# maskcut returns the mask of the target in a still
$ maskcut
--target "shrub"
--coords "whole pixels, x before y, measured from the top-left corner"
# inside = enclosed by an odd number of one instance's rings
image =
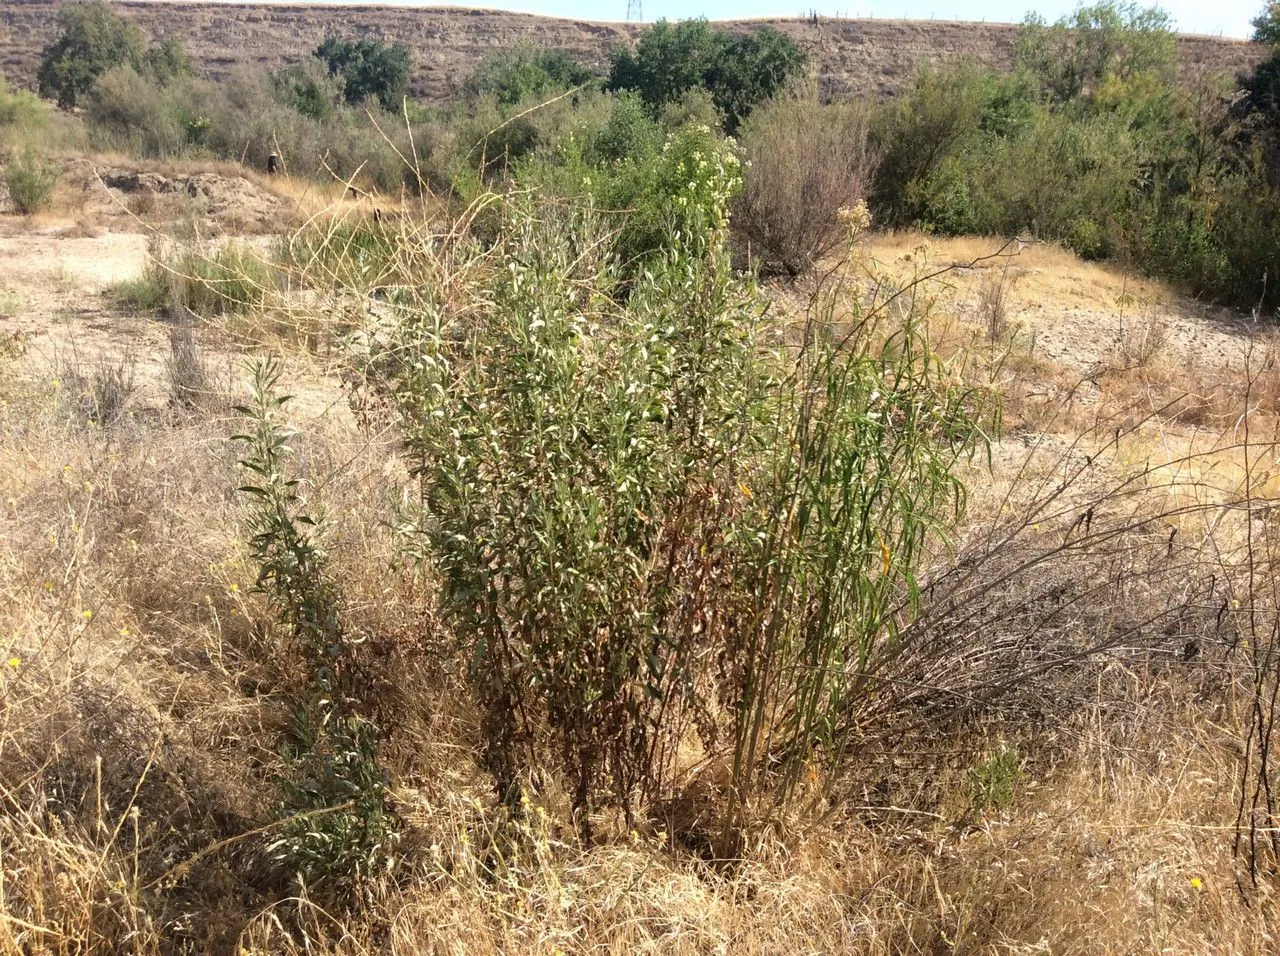
[[[322,122],[330,120],[344,98],[344,82],[342,74],[332,74],[320,63],[313,59],[284,68],[271,74],[271,80],[278,98],[285,104],[303,116]]]
[[[636,95],[624,92],[616,95],[607,119],[591,140],[589,151],[590,156],[595,162],[618,163],[630,160],[645,162],[656,156],[661,146],[663,139],[661,128],[649,115],[642,102]]]
[[[988,810],[1004,811],[1013,801],[1018,784],[1022,778],[1025,758],[1017,747],[1002,741],[987,757],[969,770],[968,777],[969,796],[971,808],[979,813]]]
[[[178,40],[173,37],[167,37],[160,42],[151,45],[144,56],[143,63],[146,74],[162,85],[193,75],[194,69],[188,56]]]
[[[378,729],[358,713],[359,686],[354,671],[354,645],[343,626],[341,595],[326,573],[326,556],[312,538],[317,522],[304,511],[303,481],[286,477],[292,436],[279,417],[288,398],[278,394],[281,371],[278,361],[259,361],[253,365],[252,404],[238,408],[251,430],[234,438],[245,445],[247,455],[240,463],[252,482],[239,490],[252,503],[250,549],[259,569],[257,587],[265,594],[278,632],[302,658],[306,672],[304,694],[295,711],[293,739],[286,749],[293,775],[281,779],[282,799],[277,813],[284,822],[268,851],[307,887],[345,895],[355,890],[384,864],[395,834],[395,822],[385,802],[386,778],[378,763]]]
[[[60,107],[71,108],[80,104],[102,74],[116,67],[128,67],[161,84],[189,76],[192,71],[189,59],[177,40],[171,36],[148,48],[144,34],[136,24],[119,16],[101,0],[78,0],[58,9],[57,20],[60,33],[52,43],[44,48],[37,78],[41,95],[56,98]]]
[[[892,599],[906,590],[923,537],[958,503],[950,463],[974,446],[973,395],[945,383],[918,321],[877,331],[873,316],[815,315],[814,329],[859,329],[845,340],[820,332],[802,355],[781,354],[760,321],[768,306],[751,283],[733,278],[724,247],[736,171],[725,143],[708,130],[688,130],[670,139],[651,182],[671,221],[641,271],[629,274],[604,240],[611,230],[592,209],[516,196],[500,201],[495,238],[473,246],[462,237],[445,249],[405,249],[406,289],[387,354],[374,364],[399,402],[421,492],[422,511],[406,516],[409,549],[436,570],[440,602],[479,708],[487,762],[511,810],[542,768],[559,766],[586,836],[596,807],[619,806],[627,816],[672,794],[676,750],[699,740],[708,759],[730,766],[730,802],[713,847],[722,858],[736,856],[745,823],[794,794],[808,767],[840,768],[849,755],[847,731],[871,696],[859,693],[871,661],[893,642]],[[855,299],[833,289],[828,305]]]
[[[44,118],[44,109],[38,98],[28,91],[20,89],[10,90],[4,77],[0,74],[0,127],[9,127],[28,128],[40,125]]]
[[[60,356],[58,362],[58,386],[59,404],[68,415],[79,424],[107,428],[121,424],[129,413],[136,396],[136,380],[137,357],[130,349],[114,360],[104,355],[98,358],[86,373],[79,354],[73,349],[69,356]]]
[[[168,275],[158,266],[149,266],[141,276],[116,283],[109,290],[109,296],[118,306],[139,311],[155,311],[166,307],[170,302]]]
[[[743,126],[739,141],[746,164],[744,187],[735,205],[735,229],[749,245],[752,257],[764,272],[794,277],[807,273],[844,241],[848,226],[840,220],[841,210],[850,210],[865,200],[870,189],[875,163],[868,139],[868,112],[862,107],[849,104],[822,106],[811,98],[783,98],[757,109]]]
[[[217,83],[185,79],[162,85],[126,66],[110,70],[100,78],[87,103],[86,120],[97,144],[159,158],[181,155],[214,155],[265,170],[268,155],[278,150],[288,170],[319,178],[358,176],[359,185],[397,191],[410,175],[401,156],[374,127],[364,109],[351,108],[338,101],[339,84],[326,75],[318,63],[314,69],[302,65],[271,76],[245,71]],[[412,155],[402,123],[374,108],[374,117],[405,155]]]
[[[595,77],[592,71],[563,52],[525,43],[512,48],[488,53],[466,85],[466,91],[471,97],[493,96],[499,104],[510,106],[522,101],[540,98],[591,82]]]
[[[873,204],[877,219],[891,226],[908,226],[922,219],[921,196],[925,186],[943,164],[981,129],[989,89],[988,76],[962,63],[947,73],[923,68],[911,89],[877,112],[874,123],[873,142],[881,158],[873,194]]]
[[[742,184],[741,163],[732,145],[708,127],[686,127],[668,137],[659,156],[649,163],[625,163],[614,178],[602,178],[591,186],[599,208],[619,211],[620,221],[615,249],[622,264],[619,272],[624,278],[640,274],[662,255],[673,239],[690,244],[709,230],[728,227],[731,205]]]
[[[1012,292],[1018,281],[1019,274],[1010,272],[1009,265],[1006,261],[1002,266],[989,272],[983,279],[979,289],[978,310],[987,334],[988,341],[993,344],[1005,342],[1009,334],[1009,309]]]
[[[12,203],[19,212],[25,215],[39,211],[49,206],[56,186],[61,177],[61,168],[41,159],[32,150],[26,150],[10,158],[5,168],[5,180]]]
[[[1280,47],[1280,0],[1268,0],[1263,9],[1250,23],[1254,28],[1253,41],[1279,47]]]
[[[175,407],[195,410],[216,408],[223,404],[223,397],[214,380],[213,374],[189,323],[176,323],[171,327],[169,339],[170,349],[165,364],[169,385],[170,402]]]
[[[1171,81],[1176,74],[1177,52],[1171,17],[1157,6],[1142,8],[1130,0],[1104,0],[1092,6],[1082,6],[1050,27],[1037,14],[1028,16],[1019,38],[1017,63],[1035,77],[1045,96],[1052,101],[1064,103],[1082,95],[1090,94],[1110,78],[1128,79],[1144,73],[1153,73]]]
[[[41,96],[57,97],[58,105],[67,108],[76,106],[101,74],[112,67],[127,65],[137,69],[142,69],[146,43],[145,38],[138,25],[120,17],[100,0],[87,0],[62,6],[57,12],[58,37],[44,49],[37,76]]]
[[[250,248],[233,242],[228,242],[208,253],[192,248],[184,249],[177,258],[164,264],[164,268],[168,271],[170,304],[180,310],[187,310],[199,316],[244,314],[262,307],[275,289],[276,275],[273,266]]]
[[[687,91],[677,99],[667,103],[657,111],[657,119],[664,130],[669,133],[687,126],[704,126],[714,129],[724,129],[724,115],[717,106],[711,92],[701,87],[697,87]]]
[[[179,156],[192,144],[188,129],[183,122],[185,91],[160,87],[129,66],[118,66],[103,73],[88,96],[85,111],[86,121],[99,139],[105,143],[146,157],[167,158]]]
[[[672,25],[661,19],[642,34],[633,51],[622,46],[614,51],[608,83],[610,90],[635,90],[655,113],[668,104],[679,101],[688,91],[700,87],[707,90],[724,119],[725,129],[731,134],[756,105],[780,92],[801,75],[808,58],[790,37],[766,26],[750,34],[740,35],[713,28],[704,19],[695,19]]]
[[[370,97],[375,97],[385,109],[399,111],[408,81],[410,66],[409,49],[400,43],[390,43],[368,36],[352,39],[330,36],[314,51],[314,56],[325,63],[331,75],[341,75],[344,83],[344,95],[349,104],[360,104]]]

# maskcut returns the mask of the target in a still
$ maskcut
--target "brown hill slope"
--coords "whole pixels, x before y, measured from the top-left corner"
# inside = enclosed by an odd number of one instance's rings
[[[127,2],[114,4],[119,11],[139,21],[152,37],[178,36],[202,72],[219,77],[246,63],[274,67],[308,55],[328,33],[372,33],[408,44],[414,55],[413,90],[428,99],[444,100],[456,93],[485,52],[525,39],[564,51],[603,71],[613,46],[635,35],[642,28],[632,24],[564,20],[517,13],[438,7],[393,7],[318,5],[257,5],[198,2]],[[936,21],[821,19],[816,24],[799,18],[730,22],[729,28],[743,29],[765,23],[787,32],[814,54],[822,87],[828,95],[885,94],[899,90],[921,62],[944,62],[964,57],[997,67],[1010,65],[1016,41],[1017,26]],[[0,71],[17,84],[32,85],[41,47],[52,38],[58,0],[3,0],[0,4]],[[1184,71],[1240,72],[1260,59],[1264,48],[1241,41],[1186,35],[1180,39]]]

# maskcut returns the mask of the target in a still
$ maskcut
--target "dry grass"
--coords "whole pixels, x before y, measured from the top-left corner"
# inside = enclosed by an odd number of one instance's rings
[[[1036,569],[983,599],[993,621],[947,665],[957,674],[1003,652],[1006,634],[1057,651],[1066,637],[1095,640],[1102,649],[1071,669],[1034,675],[1013,702],[905,733],[886,754],[871,746],[850,798],[834,816],[776,821],[736,867],[710,868],[666,819],[603,826],[597,846],[579,845],[564,801],[551,791],[515,840],[478,763],[475,718],[464,704],[422,581],[388,566],[397,546],[390,533],[407,474],[391,429],[356,425],[330,371],[300,350],[290,351],[298,457],[326,518],[324,542],[345,594],[348,625],[368,642],[367,673],[404,835],[394,871],[350,911],[313,899],[265,862],[279,754],[299,676],[292,661],[268,650],[236,499],[235,430],[220,403],[173,417],[154,407],[112,427],[86,428],[69,416],[38,357],[5,352],[0,400],[0,952],[95,952],[600,953],[1275,952],[1275,890],[1250,883],[1232,849],[1248,698],[1234,682],[1226,631],[1172,583],[1206,572],[1237,581],[1242,501],[1274,496],[1280,479],[1257,466],[1273,450],[1274,374],[1267,352],[1221,396],[1221,415],[1261,405],[1251,454],[1218,416],[1189,421],[1160,405],[1193,371],[1157,356],[1136,371],[1098,376],[1091,402],[1079,375],[1014,345],[992,365],[983,329],[939,321],[936,339],[969,370],[987,372],[1006,399],[1006,432],[989,469],[974,465],[969,519],[934,557],[940,568],[968,553],[987,563],[1034,558]],[[975,766],[1006,744],[1024,757],[1007,807],[976,808],[970,794]],[[1048,596],[1104,566],[1115,571],[1105,607],[1062,615]],[[1118,642],[1103,639],[1146,605],[1172,600],[1191,623]],[[1110,549],[1102,517],[1116,525],[1143,522],[1133,548]],[[1189,546],[1168,569],[1164,541],[1172,526]],[[1097,499],[1099,526],[1080,535],[1079,512]],[[1060,484],[1069,489],[1038,517],[1024,517]],[[1016,518],[1023,530],[1000,548],[999,529]],[[1187,661],[1178,652],[1193,638],[1202,649]]]
[[[1156,281],[1136,278],[1116,263],[1082,261],[1075,254],[1055,243],[1035,242],[1011,247],[1008,264],[1017,270],[1019,298],[1028,301],[1045,300],[1060,306],[1096,307],[1112,312],[1121,298],[1126,297],[1156,305],[1168,304],[1172,297],[1167,287]],[[1005,245],[1007,240],[1000,237],[937,237],[911,231],[880,233],[873,237],[867,247],[868,255],[889,265],[902,265],[922,244],[928,247],[930,260],[935,266],[962,265],[991,254]],[[967,277],[953,275],[948,278],[953,283],[963,285]]]

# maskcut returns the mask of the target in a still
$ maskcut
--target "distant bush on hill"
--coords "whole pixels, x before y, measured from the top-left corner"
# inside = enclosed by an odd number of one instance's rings
[[[43,52],[37,78],[41,95],[57,99],[60,107],[69,108],[79,105],[101,75],[113,67],[126,66],[164,83],[191,73],[190,63],[179,43],[171,38],[149,48],[144,33],[136,24],[118,15],[100,0],[86,0],[62,7],[56,15],[60,34]]]
[[[661,19],[642,34],[634,50],[623,47],[614,52],[608,83],[610,90],[635,90],[654,111],[681,99],[688,91],[698,88],[706,89],[724,118],[726,129],[732,134],[754,106],[781,91],[804,71],[808,58],[791,38],[767,26],[751,34],[736,34],[715,28],[702,19],[671,24]]]
[[[555,93],[591,82],[596,77],[591,70],[563,52],[537,47],[526,42],[511,49],[493,52],[487,55],[466,85],[467,93],[472,96],[492,95],[500,104],[511,105],[526,99]]]
[[[373,37],[350,39],[330,36],[316,49],[314,56],[326,64],[331,75],[340,75],[344,83],[344,95],[349,104],[359,104],[373,96],[388,110],[398,109],[407,87],[410,64],[409,49],[400,43],[388,43]]]
[[[1280,47],[1280,0],[1269,0],[1257,17],[1252,20],[1254,31],[1253,39],[1257,42]]]
[[[1050,27],[1035,13],[1027,17],[1019,41],[1016,63],[1035,78],[1047,99],[1062,102],[1097,91],[1110,79],[1126,81],[1143,74],[1156,74],[1168,82],[1176,78],[1177,56],[1176,38],[1171,17],[1157,6],[1142,8],[1130,0],[1104,0],[1092,6],[1082,6]]]

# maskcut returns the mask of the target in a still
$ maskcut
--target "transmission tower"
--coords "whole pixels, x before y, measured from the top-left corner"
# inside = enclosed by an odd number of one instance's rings
[[[628,0],[626,18],[627,22],[643,22],[642,4],[641,0]]]

